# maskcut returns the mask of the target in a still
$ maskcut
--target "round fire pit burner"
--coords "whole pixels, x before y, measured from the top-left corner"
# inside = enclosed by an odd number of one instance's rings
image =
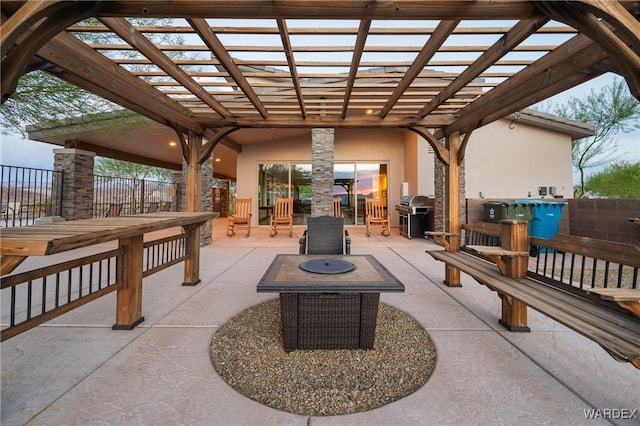
[[[299,268],[310,273],[323,274],[340,274],[352,271],[352,270],[356,269],[356,265],[350,262],[338,259],[332,259],[328,258],[326,259],[314,259],[304,262],[299,265]]]

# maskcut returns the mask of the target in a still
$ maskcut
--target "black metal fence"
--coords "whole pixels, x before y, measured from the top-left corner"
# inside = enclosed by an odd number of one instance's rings
[[[62,198],[63,178],[62,172],[35,168],[0,165],[0,226],[8,227],[32,225],[39,217],[60,215]]]
[[[93,217],[134,215],[148,212],[176,210],[173,201],[176,192],[174,186],[169,182],[156,181],[94,175],[94,204]]]

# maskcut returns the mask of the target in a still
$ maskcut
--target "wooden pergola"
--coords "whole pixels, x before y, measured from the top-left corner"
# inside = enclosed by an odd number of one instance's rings
[[[460,245],[460,168],[471,131],[607,72],[623,75],[633,95],[640,99],[640,1],[519,1],[377,0],[327,1],[188,0],[158,1],[2,1],[1,54],[2,103],[13,94],[20,76],[39,69],[176,130],[188,168],[187,211],[198,211],[200,192],[200,168],[219,142],[240,151],[242,147],[228,135],[242,128],[406,128],[424,137],[445,166],[447,183],[446,222],[450,248],[455,251]],[[127,18],[172,18],[169,24],[157,26]],[[183,44],[152,41],[152,35],[182,36]],[[102,43],[87,43],[86,32],[103,34]]]

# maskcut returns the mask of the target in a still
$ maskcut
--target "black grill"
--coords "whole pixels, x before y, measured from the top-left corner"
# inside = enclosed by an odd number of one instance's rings
[[[403,196],[400,203],[395,207],[399,214],[399,218],[400,234],[405,236],[410,239],[415,236],[424,237],[424,233],[427,229],[427,221],[430,208],[428,205],[428,197],[426,196],[415,195],[415,196]]]

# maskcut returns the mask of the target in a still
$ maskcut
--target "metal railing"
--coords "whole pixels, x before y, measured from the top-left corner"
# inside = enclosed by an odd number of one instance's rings
[[[9,227],[32,225],[36,219],[45,216],[56,216],[61,214],[62,200],[63,176],[62,172],[50,170],[33,168],[0,165],[0,226]]]
[[[175,192],[174,186],[169,182],[156,181],[94,175],[94,196],[93,217],[134,215],[147,212],[160,211],[174,211],[175,207],[172,202]]]
[[[638,270],[640,266],[640,261],[637,255],[637,248],[633,245],[568,235],[557,235],[551,239],[546,239],[531,237],[531,252],[537,256],[530,258],[527,276],[554,285],[581,289],[598,288],[628,288],[635,289],[640,288],[639,283]],[[462,226],[465,232],[464,240],[466,245],[478,244],[500,246],[500,225],[488,223],[475,223]]]

